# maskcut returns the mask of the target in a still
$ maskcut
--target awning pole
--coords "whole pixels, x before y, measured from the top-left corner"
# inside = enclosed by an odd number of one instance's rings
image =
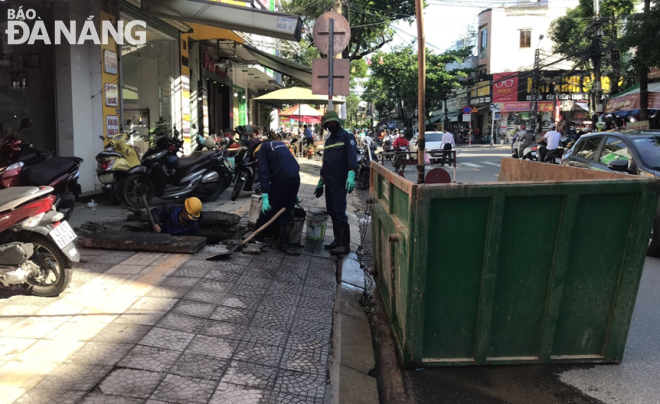
[[[426,81],[425,39],[423,13],[423,0],[415,0],[416,8],[416,14],[418,34],[418,125],[419,129],[418,146],[418,177],[417,184],[424,184],[425,165],[425,161],[424,157],[425,153],[425,87]]]
[[[333,87],[334,65],[334,19],[330,17],[329,22],[329,52],[328,56],[329,70],[329,74],[328,81],[329,79],[328,96],[328,111],[333,110]]]

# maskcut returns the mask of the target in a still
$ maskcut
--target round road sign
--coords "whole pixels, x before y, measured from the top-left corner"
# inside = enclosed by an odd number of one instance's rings
[[[334,19],[334,37],[333,56],[342,52],[349,44],[351,30],[350,29],[350,25],[346,18],[337,12],[330,11],[323,14],[316,20],[313,31],[313,39],[316,46],[321,53],[327,55],[329,54],[329,31],[330,19]]]

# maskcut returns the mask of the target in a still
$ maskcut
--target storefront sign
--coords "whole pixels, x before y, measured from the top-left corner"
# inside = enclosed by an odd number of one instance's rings
[[[526,112],[530,110],[530,102],[507,102],[503,103],[500,103],[500,109],[502,113],[515,112]],[[553,102],[538,102],[538,112],[544,112],[553,111]]]
[[[631,130],[642,130],[649,129],[649,122],[650,121],[646,120],[644,121],[630,122],[626,123],[626,129]]]
[[[514,73],[502,73],[493,75],[493,95],[492,93],[493,102],[497,103],[502,102],[514,102],[518,101],[518,72]]]
[[[113,138],[115,135],[119,134],[119,117],[115,115],[108,115],[106,118],[106,137],[109,139]]]
[[[118,107],[118,85],[110,83],[105,83],[105,105],[109,107]]]
[[[228,78],[227,74],[223,68],[218,64],[207,54],[203,54],[203,66],[206,70],[219,76],[223,78]]]
[[[104,57],[104,69],[105,73],[116,75],[117,73],[117,53],[106,49],[103,51]]]
[[[573,110],[573,101],[562,101],[561,104],[560,110],[564,112],[568,112]]]
[[[485,97],[491,96],[490,95],[490,90],[491,82],[489,81],[484,81],[477,83],[470,91],[470,98]]]
[[[462,122],[470,122],[471,120],[471,114],[463,114],[462,118]]]
[[[636,93],[634,94],[626,95],[614,98],[608,101],[605,109],[605,113],[608,113],[638,109],[640,108],[640,93]],[[648,109],[660,109],[660,93],[654,92],[650,92],[648,95]]]

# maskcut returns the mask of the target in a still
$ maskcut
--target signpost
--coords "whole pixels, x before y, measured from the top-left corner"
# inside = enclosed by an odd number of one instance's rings
[[[333,110],[333,102],[332,98],[335,93],[334,88],[335,66],[334,56],[342,52],[348,45],[350,38],[350,23],[340,14],[332,10],[321,15],[316,21],[314,26],[313,35],[314,42],[320,52],[328,56],[328,68],[327,72],[328,82],[328,106],[329,110]],[[325,76],[319,71],[318,64],[316,70],[313,63],[313,74],[314,78]],[[345,77],[347,82],[350,66],[345,72],[341,72],[340,76]],[[319,93],[313,91],[314,95]]]
[[[499,117],[500,113],[500,108],[499,104],[494,103],[490,105],[490,109],[492,117],[491,130],[490,145],[493,146],[494,144],[494,134],[495,120],[500,118]],[[496,117],[497,114],[497,119]]]

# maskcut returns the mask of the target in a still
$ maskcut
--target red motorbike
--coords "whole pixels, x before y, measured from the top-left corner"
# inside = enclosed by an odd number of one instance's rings
[[[0,190],[0,284],[7,287],[20,285],[35,295],[46,297],[58,296],[70,283],[72,276],[72,262],[79,262],[80,256],[73,242],[77,237],[69,224],[63,220],[64,215],[54,209],[55,195],[50,195],[53,191],[53,187],[14,187]]]

